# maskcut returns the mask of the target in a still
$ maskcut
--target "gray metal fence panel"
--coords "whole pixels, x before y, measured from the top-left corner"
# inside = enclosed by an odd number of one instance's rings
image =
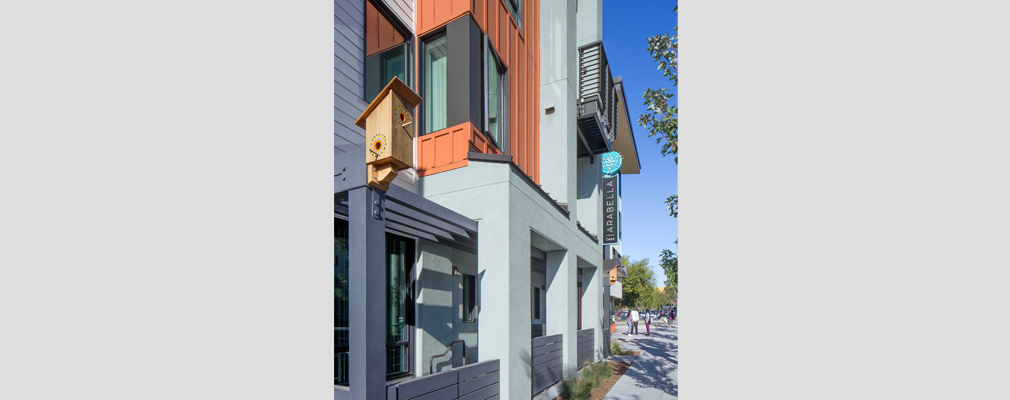
[[[536,394],[560,381],[563,369],[562,356],[562,351],[563,335],[556,335],[533,338],[532,342],[531,375],[533,377],[532,388],[532,394]]]
[[[387,395],[387,400],[455,400],[459,399],[468,400],[484,400],[492,398],[497,398],[500,393],[500,360],[490,360],[406,381],[389,388]]]

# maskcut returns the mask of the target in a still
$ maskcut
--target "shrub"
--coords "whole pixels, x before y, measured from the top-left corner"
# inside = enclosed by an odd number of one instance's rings
[[[610,345],[610,351],[612,355],[623,355],[624,351],[621,346],[619,342],[615,341],[612,341]]]
[[[586,363],[582,369],[579,377],[574,377],[564,382],[563,386],[565,397],[570,400],[583,400],[589,397],[593,389],[597,388],[602,381],[612,375],[613,365],[608,362],[600,362],[598,363]]]
[[[584,400],[588,398],[594,386],[586,378],[574,378],[565,381],[563,385],[564,393],[569,400]]]

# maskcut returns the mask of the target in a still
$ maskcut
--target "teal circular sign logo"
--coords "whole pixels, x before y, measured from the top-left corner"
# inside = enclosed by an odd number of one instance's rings
[[[622,164],[622,159],[619,153],[614,151],[602,154],[601,156],[602,172],[608,176],[613,176],[617,174]]]

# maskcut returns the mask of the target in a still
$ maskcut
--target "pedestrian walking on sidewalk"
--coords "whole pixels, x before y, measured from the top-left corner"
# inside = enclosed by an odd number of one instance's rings
[[[628,327],[627,334],[630,335],[632,334],[632,320],[630,312],[629,312],[625,315],[626,319],[627,327]]]
[[[631,313],[632,325],[633,330],[634,334],[639,334],[638,329],[638,322],[640,318],[640,316],[637,309],[633,309]]]
[[[650,328],[650,324],[652,319],[651,313],[651,309],[646,309],[644,318],[647,331],[647,336],[651,336]]]

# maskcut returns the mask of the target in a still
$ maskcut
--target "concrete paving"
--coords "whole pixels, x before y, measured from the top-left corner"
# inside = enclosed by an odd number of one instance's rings
[[[604,400],[658,400],[677,399],[679,390],[678,371],[678,323],[674,322],[671,328],[662,323],[650,324],[652,329],[651,336],[646,336],[644,322],[639,322],[640,335],[626,336],[627,324],[620,321],[617,325],[617,332],[612,333],[612,340],[620,342],[625,350],[642,351],[631,366],[612,388]],[[621,361],[617,355],[610,360]]]

